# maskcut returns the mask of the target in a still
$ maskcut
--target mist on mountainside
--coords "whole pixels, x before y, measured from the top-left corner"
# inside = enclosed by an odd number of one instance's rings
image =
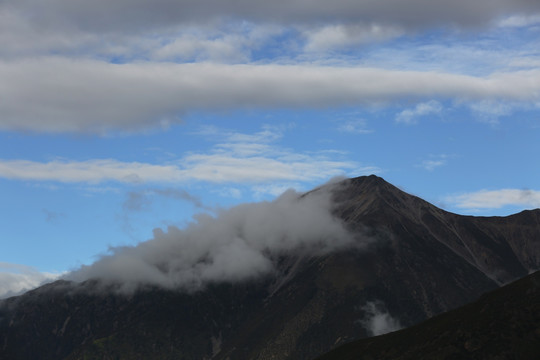
[[[273,201],[241,204],[227,209],[221,209],[213,216],[209,214],[198,214],[185,229],[171,226],[165,231],[155,228],[153,238],[135,246],[114,247],[94,263],[67,274],[64,278],[68,280],[81,281],[92,279],[100,279],[106,282],[119,284],[122,290],[129,291],[136,289],[140,285],[155,285],[167,288],[198,289],[208,283],[226,281],[232,282],[255,278],[275,271],[275,261],[281,255],[289,254],[308,255],[321,255],[353,244],[353,235],[349,233],[342,222],[332,215],[331,183],[305,195],[292,190],[287,191]],[[369,240],[356,240],[353,245],[360,246]]]

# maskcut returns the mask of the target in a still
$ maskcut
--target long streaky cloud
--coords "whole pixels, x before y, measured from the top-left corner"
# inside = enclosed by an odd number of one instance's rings
[[[403,100],[428,101],[434,99],[448,99],[462,101],[482,101],[486,100],[535,103],[540,101],[540,70],[519,71],[506,73],[494,73],[486,78],[448,73],[393,70],[372,68],[288,65],[232,65],[205,63],[179,64],[134,63],[121,65],[89,60],[73,61],[60,58],[43,58],[14,62],[0,61],[0,130],[19,130],[45,132],[86,132],[133,131],[180,122],[183,115],[192,111],[206,111],[251,108],[280,108],[331,107],[347,105],[366,105]]]
[[[168,165],[160,165],[136,162],[123,162],[111,159],[102,159],[83,161],[62,161],[40,162],[24,160],[0,160],[0,177],[9,179],[35,181],[49,181],[69,183],[99,183],[107,181],[115,181],[125,183],[175,183],[194,180],[216,183],[237,182],[257,183],[271,181],[302,181],[320,179],[339,175],[350,169],[359,170],[353,162],[325,160],[303,156],[291,162],[285,162],[274,159],[259,157],[242,159],[219,155],[193,155],[184,158],[185,165],[172,164]],[[364,168],[365,172],[376,172],[376,168]]]
[[[129,183],[160,181],[173,181],[178,180],[181,176],[181,171],[177,166],[157,165],[135,162],[122,162],[110,159],[100,159],[79,162],[73,161],[54,161],[43,163],[25,160],[9,160],[0,162],[0,176],[10,179],[69,182],[80,182],[97,183],[110,180]]]
[[[180,23],[207,22],[222,17],[258,22],[266,22],[286,24],[311,24],[330,23],[338,21],[353,22],[372,22],[396,24],[409,28],[418,28],[448,24],[475,26],[486,24],[505,15],[526,15],[539,12],[540,8],[538,1],[532,0],[455,0],[450,2],[442,0],[390,0],[368,1],[335,0],[330,3],[324,0],[277,0],[273,1],[233,0],[214,1],[210,0],[189,1],[185,0],[117,0],[113,2],[101,0],[90,1],[78,0],[8,0],[1,3],[5,9],[32,20],[39,26],[75,28],[91,31],[128,31],[134,29],[164,27]]]

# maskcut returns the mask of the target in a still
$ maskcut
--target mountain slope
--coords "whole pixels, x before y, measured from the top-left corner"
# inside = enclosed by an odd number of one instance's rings
[[[376,359],[381,360],[430,359],[508,359],[535,360],[540,358],[540,272],[531,275],[482,296],[478,301],[437,316],[410,328],[372,338],[359,340],[342,346],[316,359],[318,360],[361,360]]]
[[[59,282],[4,301],[0,304],[0,358],[19,359],[147,358],[204,359],[311,359],[343,343],[373,335],[396,326],[408,327],[442,312],[459,307],[506,282],[527,275],[531,270],[540,268],[540,210],[529,211],[507,217],[476,218],[448,213],[418,198],[405,193],[375,175],[345,180],[332,186],[334,215],[342,220],[358,242],[355,246],[319,255],[294,251],[275,259],[276,272],[247,282],[212,284],[195,293],[146,288],[127,296],[108,291],[97,281],[75,284]]]

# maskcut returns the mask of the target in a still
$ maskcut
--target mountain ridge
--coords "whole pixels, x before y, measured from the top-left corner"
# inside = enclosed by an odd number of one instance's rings
[[[104,286],[94,281],[75,285],[63,282],[51,284],[18,297],[0,302],[0,357],[13,358],[71,359],[119,357],[138,358],[136,352],[129,350],[130,339],[136,339],[134,347],[143,357],[153,355],[160,358],[225,360],[230,359],[292,359],[309,360],[347,342],[373,335],[368,325],[374,310],[404,327],[411,326],[435,315],[466,304],[507,281],[527,275],[529,271],[540,267],[540,209],[501,218],[476,218],[449,213],[402,191],[378,177],[370,176],[344,180],[331,185],[333,201],[332,213],[341,220],[358,241],[359,245],[319,254],[293,251],[275,259],[277,272],[243,282],[209,283],[207,287],[193,293],[147,287],[126,295],[104,291]],[[302,195],[307,198],[313,192],[325,190],[320,188]]]
[[[375,199],[370,201],[368,206],[353,207],[357,218],[365,224],[366,222],[375,227],[380,226],[381,220],[387,224],[394,222],[396,218],[405,217],[414,223],[424,225],[433,237],[473,265],[500,285],[526,274],[530,271],[538,269],[540,265],[540,239],[537,233],[527,234],[534,239],[520,245],[530,251],[518,251],[517,246],[514,242],[509,243],[510,248],[500,243],[495,254],[498,259],[510,251],[521,259],[513,259],[507,256],[508,265],[505,274],[499,274],[501,280],[491,274],[495,264],[482,264],[481,252],[487,249],[482,243],[488,237],[496,240],[497,236],[487,236],[486,232],[491,234],[495,232],[493,225],[501,227],[510,222],[522,222],[521,226],[533,224],[537,228],[540,224],[540,210],[525,210],[519,213],[503,217],[476,217],[468,215],[460,215],[446,211],[435,206],[416,196],[408,194],[378,177],[373,176],[361,177],[343,181],[349,182],[358,190],[357,197],[350,201],[354,204],[362,204],[361,198],[370,199],[369,192],[376,192]],[[476,233],[476,238],[463,239],[464,227],[459,221]],[[441,237],[440,228],[452,230]],[[350,215],[340,215],[350,221]],[[528,221],[520,221],[526,217]],[[388,214],[390,208],[392,213]]]

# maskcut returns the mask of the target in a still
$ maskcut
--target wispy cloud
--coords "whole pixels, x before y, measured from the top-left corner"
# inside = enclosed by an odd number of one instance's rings
[[[45,221],[48,222],[55,222],[60,219],[66,217],[66,215],[65,213],[53,211],[45,208],[43,208],[42,211],[45,217]]]
[[[442,159],[438,160],[425,160],[422,162],[420,166],[429,171],[433,171],[434,169],[442,166],[445,165],[446,161]]]
[[[373,42],[378,42],[397,37],[405,32],[397,27],[385,26],[377,24],[361,25],[353,25],[335,24],[325,26],[321,28],[311,29],[303,34],[307,39],[307,43],[305,47],[305,51],[310,52],[325,52],[342,48],[346,48]]]
[[[357,119],[355,120],[348,120],[342,123],[337,127],[338,131],[354,134],[368,134],[373,132],[374,131],[367,128],[367,123],[365,120],[361,119]]]
[[[432,100],[430,101],[417,104],[414,108],[410,109],[406,109],[401,112],[397,114],[395,119],[397,123],[411,124],[415,124],[418,122],[418,118],[430,115],[436,115],[441,113],[442,109],[442,105],[438,101]]]
[[[482,100],[484,101],[475,102],[470,104],[470,107],[473,112],[476,113],[478,119],[483,122],[494,125],[499,124],[499,117],[510,115],[513,111],[514,106],[510,103],[499,102],[488,100]]]
[[[533,14],[531,15],[514,15],[505,17],[498,22],[497,25],[503,27],[523,27],[532,25],[536,24],[540,24],[540,14]]]
[[[95,184],[110,181],[132,184],[151,183],[180,183],[188,181],[201,181],[213,183],[244,183],[253,184],[269,182],[290,182],[322,180],[354,170],[356,173],[377,170],[372,167],[362,167],[353,161],[334,159],[327,152],[315,153],[303,153],[280,147],[274,143],[282,135],[278,130],[274,131],[268,128],[258,133],[252,134],[225,132],[209,152],[189,152],[177,160],[164,164],[156,164],[136,162],[125,162],[112,159],[98,159],[82,161],[68,160],[55,160],[47,162],[41,162],[25,160],[0,160],[0,177],[17,180],[62,182],[67,183],[86,183]]]
[[[446,201],[460,208],[469,209],[498,209],[507,206],[521,206],[531,208],[540,208],[540,191],[534,190],[510,189],[503,189],[499,190],[485,190],[446,197]]]
[[[158,196],[178,200],[182,200],[190,203],[199,209],[204,209],[207,207],[202,203],[201,199],[191,194],[185,190],[172,188],[147,188],[147,189],[135,191],[131,191],[127,193],[127,197],[123,204],[124,210],[137,211],[141,211],[150,207],[153,197]]]
[[[423,160],[420,164],[416,165],[416,166],[424,169],[428,171],[432,171],[447,164],[448,159],[452,157],[454,157],[453,156],[445,154],[441,154],[437,155],[430,155],[428,159]]]
[[[25,291],[30,290],[47,282],[50,282],[60,277],[62,275],[58,273],[51,273],[41,272],[34,268],[24,265],[4,262],[0,262],[0,298],[2,298],[17,295]]]

